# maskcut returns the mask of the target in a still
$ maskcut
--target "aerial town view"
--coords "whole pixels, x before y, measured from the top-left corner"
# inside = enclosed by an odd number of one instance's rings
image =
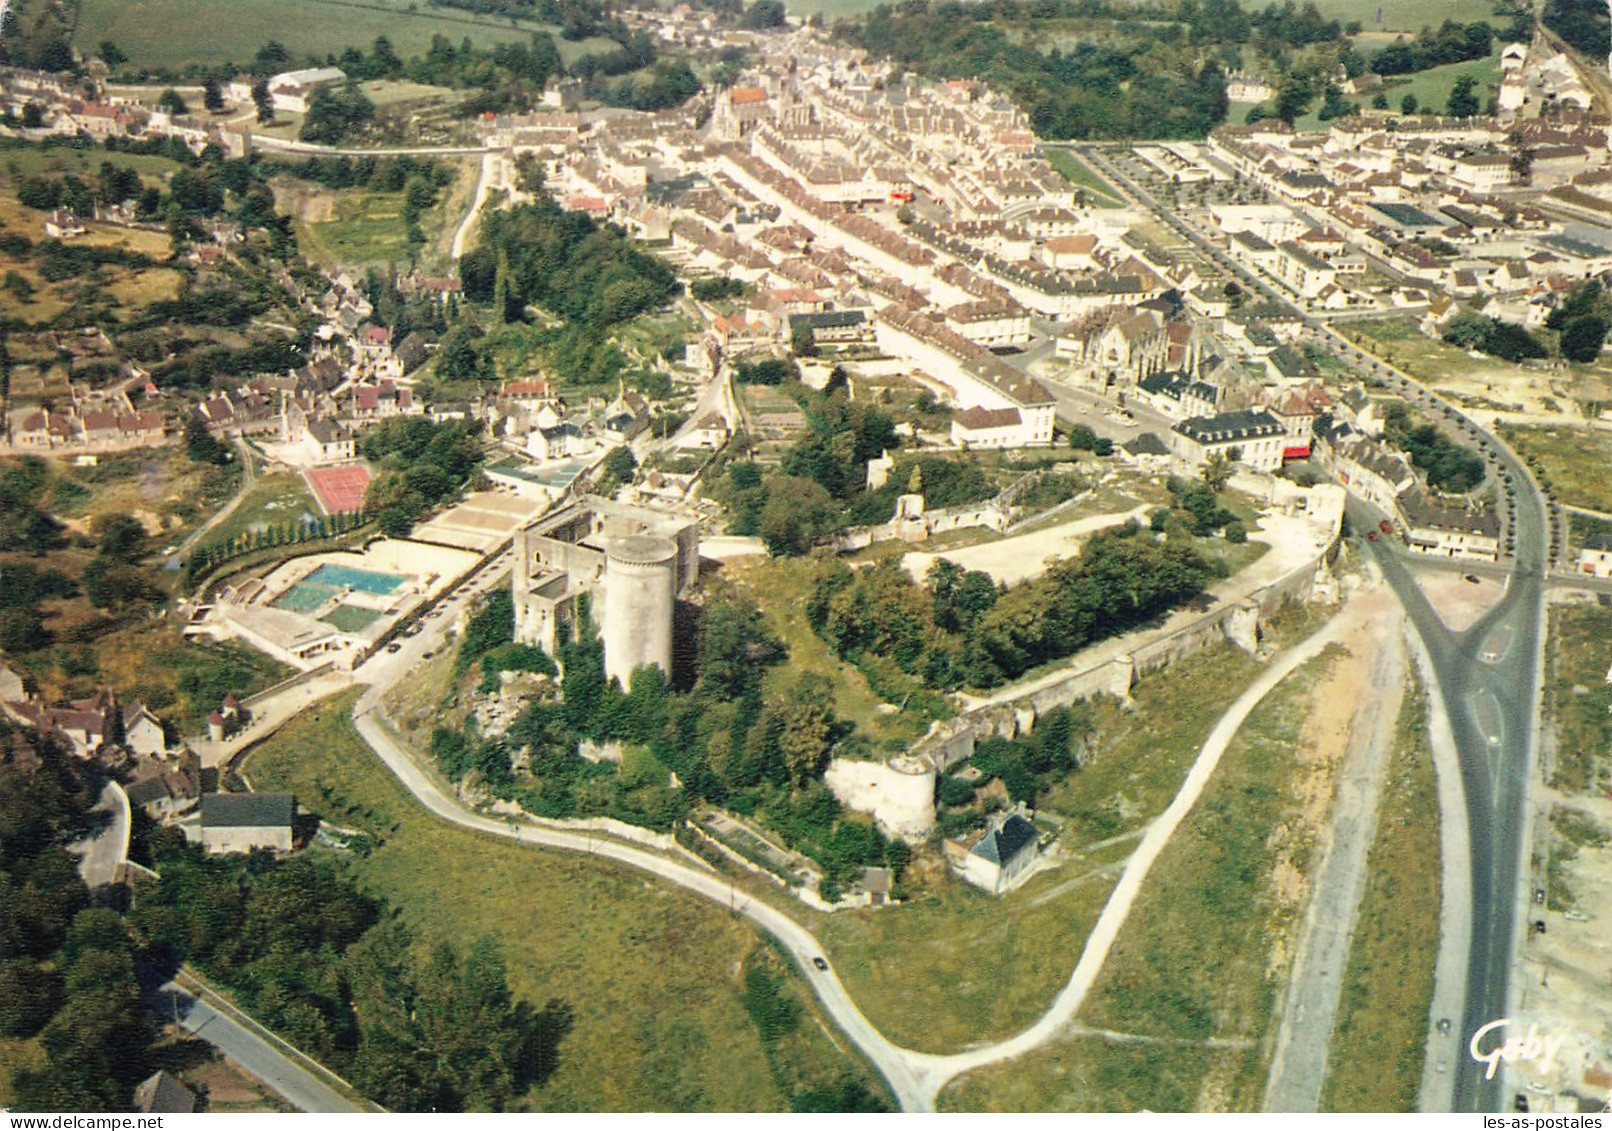
[[[1492,1127],[1599,1127],[1612,1091],[1612,601],[1612,20],[1597,0],[0,0],[0,1113],[1415,1112]]]

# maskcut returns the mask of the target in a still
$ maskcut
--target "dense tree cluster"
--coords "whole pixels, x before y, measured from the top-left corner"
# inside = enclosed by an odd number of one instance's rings
[[[916,71],[938,77],[980,77],[1009,94],[1029,112],[1038,135],[1050,138],[1157,137],[1200,136],[1225,119],[1227,104],[1220,49],[1248,43],[1274,57],[1322,44],[1342,43],[1343,27],[1321,15],[1313,3],[1272,5],[1253,13],[1231,0],[1170,0],[1150,5],[1118,5],[1099,0],[999,0],[989,5],[918,0],[894,6],[882,5],[858,21],[839,24],[837,34]],[[1041,29],[1069,19],[1109,21],[1111,33],[1100,42],[1083,41],[1070,50],[1034,48]]]
[[[15,1078],[15,1106],[34,1111],[87,1110],[130,1111],[136,1084],[151,1071],[152,1024],[135,978],[134,950],[116,913],[90,907],[90,897],[67,845],[96,830],[92,787],[50,737],[23,731],[0,719],[0,975],[0,1037],[37,1038],[46,1060],[41,1068],[21,1070]]]
[[[697,677],[682,686],[669,686],[658,668],[638,668],[625,688],[605,676],[602,649],[585,603],[557,658],[564,674],[555,697],[539,697],[504,737],[484,739],[472,728],[437,727],[430,746],[442,771],[455,781],[468,778],[540,815],[554,817],[601,814],[656,828],[669,828],[703,798],[758,817],[823,866],[832,887],[854,881],[863,865],[905,862],[904,845],[889,844],[869,822],[849,818],[819,779],[833,750],[851,729],[835,713],[830,689],[821,678],[805,677],[787,694],[765,695],[764,675],[786,655],[752,603],[718,594],[707,601],[698,625]],[[499,670],[555,671],[541,651],[509,642],[512,607],[507,593],[489,595],[468,626],[459,664],[463,674],[482,664],[482,688],[489,688],[488,672]],[[577,748],[583,740],[624,744],[622,765],[584,760]]]
[[[1598,280],[1592,279],[1579,285],[1546,321],[1547,328],[1559,332],[1559,348],[1563,358],[1580,363],[1593,363],[1598,359],[1612,323],[1612,299]]]
[[[1186,538],[1160,537],[1133,524],[1094,536],[1075,560],[1057,562],[1041,577],[1002,592],[987,591],[986,579],[937,562],[929,576],[929,593],[918,586],[894,559],[854,572],[843,566],[823,573],[806,610],[813,627],[845,658],[888,657],[933,688],[992,687],[1045,663],[1140,625],[1201,592],[1217,575]]]
[[[1377,74],[1387,76],[1404,74],[1446,64],[1487,58],[1493,49],[1494,31],[1487,21],[1477,21],[1463,25],[1447,18],[1437,30],[1425,28],[1412,40],[1399,39],[1385,47],[1371,58],[1370,69]]]
[[[586,213],[564,209],[546,193],[535,203],[488,214],[476,248],[461,257],[460,268],[466,295],[477,302],[492,302],[503,278],[510,312],[517,315],[529,303],[563,316],[587,333],[597,333],[668,302],[680,289],[674,274],[661,260],[640,250],[618,229],[598,225]]]
[[[1612,33],[1607,6],[1597,0],[1547,0],[1542,15],[1543,24],[1567,43],[1597,61],[1605,59],[1612,50]]]
[[[319,89],[311,98],[299,135],[302,141],[324,144],[336,144],[372,120],[375,112],[374,104],[355,83],[349,82],[342,87]]]
[[[1471,313],[1466,313],[1453,318],[1443,331],[1443,340],[1465,349],[1475,349],[1512,362],[1548,356],[1548,349],[1525,327],[1515,323]]]
[[[1486,475],[1486,463],[1476,452],[1458,443],[1434,425],[1415,416],[1405,404],[1389,404],[1385,414],[1385,438],[1410,456],[1414,466],[1424,474],[1430,486],[1436,490],[1454,493],[1467,492],[1481,485]]]
[[[501,1110],[554,1069],[558,1040],[571,1025],[568,1006],[553,1000],[541,1012],[513,997],[496,943],[483,938],[462,954],[440,941],[421,962],[409,931],[377,902],[361,893],[328,863],[309,857],[210,857],[169,830],[152,834],[152,852],[163,879],[139,901],[133,920],[155,951],[171,961],[188,960],[230,988],[250,1013],[311,1055],[348,1076],[363,1093],[395,1111]]]
[[[365,512],[375,517],[383,532],[394,537],[406,534],[424,513],[457,496],[482,458],[478,423],[462,421],[434,422],[419,416],[387,419],[364,433],[359,444],[364,455],[378,470],[366,493]]]

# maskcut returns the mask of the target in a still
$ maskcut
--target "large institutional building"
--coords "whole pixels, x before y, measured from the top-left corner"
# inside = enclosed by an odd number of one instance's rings
[[[634,668],[650,664],[671,675],[675,600],[691,590],[697,578],[700,554],[697,520],[590,496],[549,514],[515,534],[516,561],[512,574],[515,639],[554,653],[562,637],[561,626],[576,623],[578,598],[589,594],[592,618],[602,639],[606,674],[627,685]]]

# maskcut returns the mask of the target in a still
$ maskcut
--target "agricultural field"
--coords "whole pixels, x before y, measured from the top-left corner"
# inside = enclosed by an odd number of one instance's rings
[[[478,46],[527,41],[535,30],[558,30],[543,25],[520,23],[399,0],[251,0],[246,4],[229,0],[82,0],[73,44],[86,54],[93,54],[100,41],[111,40],[130,57],[132,66],[176,70],[193,63],[202,64],[249,60],[262,45],[271,40],[284,44],[295,58],[332,55],[351,45],[367,49],[378,36],[386,36],[404,59],[428,51],[433,35],[445,35],[456,44],[467,36]],[[561,42],[562,53],[572,44]]]
[[[446,938],[462,949],[488,934],[501,944],[515,994],[539,1006],[557,997],[574,1009],[575,1025],[560,1045],[558,1069],[523,1105],[529,1110],[712,1110],[739,1111],[787,1110],[801,1090],[850,1079],[880,1089],[831,1037],[799,975],[747,926],[720,909],[638,873],[560,852],[546,852],[458,828],[430,815],[410,797],[353,731],[348,714],[354,692],[317,705],[250,752],[241,769],[257,789],[293,791],[304,808],[370,839],[368,850],[341,858],[358,885],[393,906],[425,946]],[[758,967],[798,1021],[780,1026],[778,1009],[761,1010],[750,970]]]

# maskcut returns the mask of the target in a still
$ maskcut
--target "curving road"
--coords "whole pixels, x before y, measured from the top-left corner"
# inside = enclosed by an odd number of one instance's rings
[[[372,673],[378,677],[354,705],[353,716],[357,732],[422,805],[442,819],[476,831],[533,844],[602,856],[653,874],[746,917],[779,941],[797,962],[828,1013],[888,1082],[903,1111],[931,1111],[942,1086],[962,1072],[1019,1056],[1060,1037],[1081,1008],[1157,857],[1195,804],[1246,716],[1288,675],[1373,614],[1368,601],[1355,600],[1318,632],[1274,661],[1216,723],[1172,803],[1147,828],[1085,944],[1069,980],[1043,1016],[1025,1030],[1001,1042],[953,1055],[930,1054],[894,1045],[869,1022],[834,973],[813,934],[781,910],[753,898],[726,880],[642,849],[595,837],[471,813],[433,781],[382,724],[381,698],[393,680],[406,671],[415,653],[435,649],[440,629],[413,639],[407,652],[393,655]]]
[[[1156,199],[1093,146],[1078,146],[1081,156],[1133,201],[1147,209],[1222,270],[1300,316],[1305,338],[1331,346],[1339,355],[1430,409],[1439,411],[1481,449],[1492,471],[1515,485],[1514,498],[1500,492],[1502,527],[1509,542],[1508,559],[1499,568],[1456,564],[1456,568],[1489,574],[1505,569],[1507,593],[1479,624],[1462,633],[1451,632],[1432,610],[1406,563],[1407,554],[1380,540],[1366,542],[1423,641],[1447,711],[1465,793],[1471,872],[1471,927],[1461,1025],[1443,1038],[1455,1066],[1455,1109],[1462,1111],[1493,1111],[1502,1109],[1502,1079],[1483,1080],[1481,1067],[1462,1051],[1476,1028],[1509,1014],[1510,974],[1518,948],[1529,786],[1535,757],[1545,574],[1551,537],[1542,496],[1525,466],[1499,439],[1405,373],[1347,340],[1323,320],[1305,314]],[[1375,525],[1382,513],[1350,497],[1350,512],[1361,529]]]

